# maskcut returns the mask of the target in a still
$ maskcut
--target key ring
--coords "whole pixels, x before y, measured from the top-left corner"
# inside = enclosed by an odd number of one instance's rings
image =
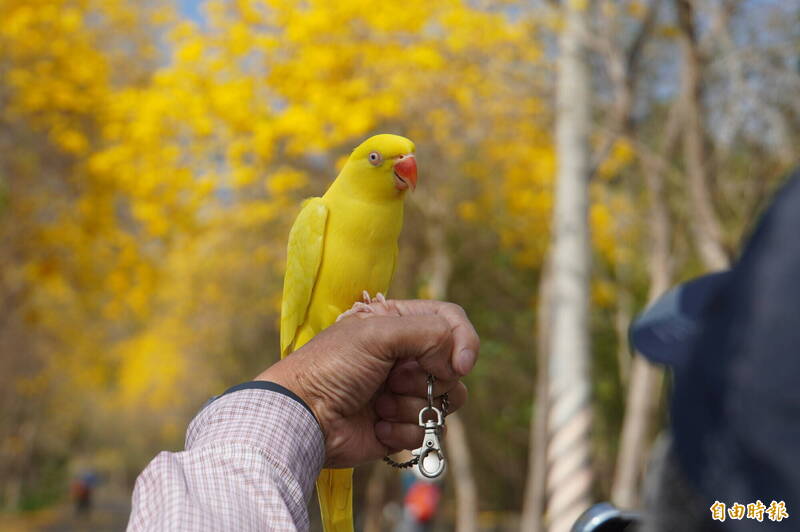
[[[430,373],[427,378],[427,389],[428,407],[433,409],[433,390],[434,378]]]
[[[429,478],[435,478],[442,474],[445,468],[445,458],[439,440],[439,436],[444,425],[449,406],[449,401],[447,393],[441,395],[442,405],[441,410],[435,407],[433,402],[434,398],[433,391],[435,379],[434,375],[428,374],[427,381],[427,393],[428,405],[419,412],[419,426],[425,429],[425,433],[422,447],[412,451],[413,458],[405,462],[396,462],[386,455],[382,460],[393,467],[403,469],[418,465],[419,473],[423,476]],[[422,421],[428,411],[435,413],[435,420]]]

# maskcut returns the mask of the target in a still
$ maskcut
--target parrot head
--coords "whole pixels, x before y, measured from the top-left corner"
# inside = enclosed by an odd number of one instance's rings
[[[414,153],[415,149],[414,143],[405,137],[389,134],[381,134],[371,137],[354,149],[341,173],[346,174],[349,180],[355,181],[358,187],[373,196],[400,196],[408,189],[414,190],[417,182],[417,167]]]

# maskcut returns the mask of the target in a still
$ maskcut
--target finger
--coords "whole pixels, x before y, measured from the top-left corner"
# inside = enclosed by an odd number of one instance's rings
[[[427,399],[427,371],[415,362],[413,365],[408,365],[393,369],[390,373],[387,379],[387,386],[390,391],[396,394],[405,395],[411,395]],[[458,379],[435,379],[433,386],[433,395],[438,396],[444,393],[451,391],[458,382]]]
[[[351,467],[365,462],[374,460],[386,455],[389,449],[378,440],[374,433],[374,426],[377,419],[376,415],[371,419],[365,417],[352,420],[353,424],[351,438],[326,438],[325,467]]]
[[[402,371],[409,370],[413,368],[420,368],[419,363],[414,359],[407,359],[405,360],[398,360],[390,371],[390,373],[398,371]]]
[[[389,448],[390,452],[396,452],[400,450],[411,450],[419,448],[422,444],[424,435],[424,430],[416,424],[395,423],[384,421],[379,421],[375,426],[375,435],[379,442]],[[446,425],[442,427],[441,437],[444,437],[448,431]]]
[[[479,351],[480,341],[476,331],[462,307],[453,303],[431,300],[390,300],[386,302],[402,316],[425,315],[436,315],[445,319],[451,327],[454,337],[453,366],[460,375],[467,375],[476,362]]]
[[[384,421],[379,421],[375,426],[375,433],[376,437],[380,443],[391,449],[414,449],[419,448],[422,444],[424,433],[423,429],[415,423],[411,424],[407,423],[395,423]]]
[[[413,316],[387,317],[377,316],[356,324],[350,321],[350,325],[357,325],[359,330],[352,335],[361,342],[362,351],[384,358],[388,362],[406,359],[415,359],[425,371],[442,380],[452,380],[460,377],[452,365],[453,334],[446,320],[436,316]]]
[[[375,410],[378,416],[384,420],[399,423],[418,423],[420,411],[428,404],[426,399],[416,397],[384,393],[376,399]],[[448,414],[456,411],[467,401],[467,389],[462,383],[458,383],[448,394]],[[434,406],[443,410],[443,399],[439,397],[434,400]]]

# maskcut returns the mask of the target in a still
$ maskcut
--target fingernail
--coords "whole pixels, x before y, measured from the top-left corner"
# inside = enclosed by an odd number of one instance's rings
[[[473,367],[475,363],[476,359],[476,354],[473,350],[469,349],[462,349],[457,355],[455,363],[456,369],[461,375],[466,375]]]
[[[392,430],[391,423],[384,421],[379,421],[375,426],[375,433],[378,439],[385,439],[390,437]]]
[[[396,415],[397,411],[397,404],[396,400],[389,395],[381,395],[377,400],[375,405],[376,411],[379,416],[386,418],[392,418]]]

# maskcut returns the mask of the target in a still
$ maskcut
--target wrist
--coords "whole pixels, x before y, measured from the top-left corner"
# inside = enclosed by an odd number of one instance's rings
[[[297,378],[300,373],[294,368],[294,361],[288,358],[280,361],[274,364],[265,370],[253,380],[258,381],[271,382],[283,388],[296,397],[302,405],[306,407],[311,413],[317,422],[323,434],[323,438],[327,441],[327,437],[328,433],[321,401],[317,395],[310,393],[302,383],[302,379]]]

